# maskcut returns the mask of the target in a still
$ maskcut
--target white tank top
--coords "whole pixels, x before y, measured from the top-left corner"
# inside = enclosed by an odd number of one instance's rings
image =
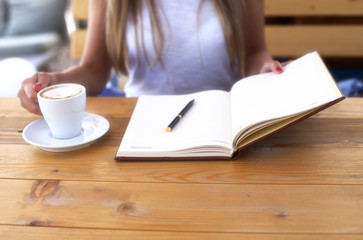
[[[158,5],[158,16],[160,20],[164,38],[164,43],[161,57],[163,66],[159,62],[150,69],[149,67],[156,58],[155,48],[154,46],[148,9],[144,4],[142,20],[143,24],[143,29],[138,29],[140,37],[142,36],[140,31],[143,31],[144,45],[150,62],[148,62],[141,47],[141,52],[138,52],[136,43],[134,26],[131,21],[127,26],[127,43],[129,60],[128,64],[129,68],[129,80],[125,86],[125,92],[127,97],[135,97],[147,94],[185,94],[205,90],[216,89],[229,90],[234,82],[240,79],[239,71],[231,69],[223,32],[217,13],[215,12],[213,4],[209,1],[204,2],[201,9],[198,24],[197,21],[200,1],[192,0],[175,1],[167,0],[156,1]],[[141,40],[139,36],[140,47],[142,46]]]

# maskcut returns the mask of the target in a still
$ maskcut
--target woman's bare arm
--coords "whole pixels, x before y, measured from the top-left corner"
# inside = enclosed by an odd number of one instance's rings
[[[247,75],[252,75],[260,72],[273,71],[277,73],[282,72],[282,66],[278,61],[274,61],[269,53],[267,49],[265,40],[264,5],[264,0],[245,0],[246,9],[245,14],[245,38],[246,60],[246,71]]]
[[[107,52],[105,34],[105,17],[107,0],[91,0],[89,8],[89,21],[86,42],[83,55],[79,65],[60,73],[56,73],[56,83],[71,82],[76,82],[85,86],[89,95],[97,95],[102,91],[110,76],[111,70],[111,64]]]
[[[36,95],[41,89],[53,84],[70,82],[83,84],[86,87],[88,95],[97,95],[103,90],[110,76],[111,70],[111,63],[107,53],[105,37],[105,20],[107,1],[105,0],[91,0],[89,10],[90,13],[86,43],[83,55],[79,65],[58,73],[37,73],[33,76],[24,80],[18,94],[22,106],[29,111],[41,115]]]

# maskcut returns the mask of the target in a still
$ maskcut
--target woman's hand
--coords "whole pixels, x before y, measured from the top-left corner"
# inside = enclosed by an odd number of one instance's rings
[[[283,68],[285,66],[289,63],[291,62],[291,61],[280,63],[279,61],[275,60],[270,60],[266,62],[265,62],[261,69],[259,73],[273,72],[278,74],[283,72],[284,71]]]
[[[23,107],[29,111],[33,113],[38,114],[40,115],[41,113],[38,103],[37,97],[37,93],[42,89],[48,86],[55,84],[56,80],[56,75],[53,73],[49,73],[39,72],[37,73],[31,77],[24,80],[18,93],[18,97],[20,100],[22,108]]]

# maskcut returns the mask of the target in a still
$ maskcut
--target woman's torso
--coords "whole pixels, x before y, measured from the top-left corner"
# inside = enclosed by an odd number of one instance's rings
[[[164,39],[161,58],[162,64],[158,62],[151,68],[149,68],[156,58],[148,9],[145,5],[143,8],[143,39],[149,62],[147,60],[143,52],[138,53],[135,37],[135,30],[132,23],[129,23],[127,29],[127,42],[129,62],[128,61],[130,79],[125,86],[125,91],[127,96],[138,96],[148,94],[185,94],[205,90],[216,89],[229,90],[234,82],[241,78],[237,70],[231,68],[223,32],[218,16],[214,9],[213,4],[209,1],[205,1],[202,6],[198,17],[199,1],[191,0],[175,1],[165,0],[155,1],[160,5],[157,10],[158,16],[160,20]],[[139,47],[142,49],[141,41]]]

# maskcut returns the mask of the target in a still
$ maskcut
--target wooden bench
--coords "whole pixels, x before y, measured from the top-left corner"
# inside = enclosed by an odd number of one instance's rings
[[[359,68],[363,70],[363,0],[265,0],[266,31],[266,38],[268,49],[275,58],[295,58],[313,50],[317,50],[326,59],[333,63],[338,63],[332,66],[336,68],[345,65],[349,68]],[[86,29],[78,29],[73,34],[71,43],[72,47],[72,57],[78,60],[81,56],[86,35]],[[72,0],[72,8],[76,21],[86,21],[88,14],[87,0]]]
[[[303,54],[309,51],[318,50],[324,57],[363,57],[363,0],[269,0],[265,0],[266,32],[267,45],[272,55],[279,57],[295,57]]]

